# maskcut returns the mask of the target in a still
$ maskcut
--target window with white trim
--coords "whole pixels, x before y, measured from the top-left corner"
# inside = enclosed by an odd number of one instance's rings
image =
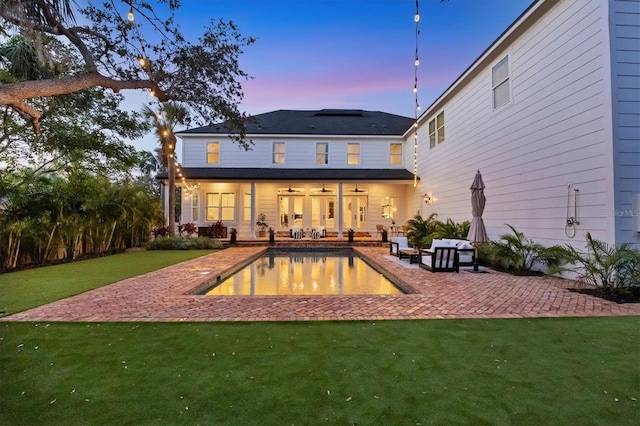
[[[191,221],[196,223],[199,219],[199,195],[197,192],[193,192],[191,197],[192,201],[192,207],[191,205],[192,211],[192,217]]]
[[[207,201],[206,210],[206,221],[235,221],[235,193],[215,193],[207,193],[206,196]]]
[[[220,147],[219,142],[212,142],[207,144],[207,164],[219,164],[220,160]]]
[[[506,56],[492,68],[492,84],[493,104],[493,108],[496,109],[510,101],[510,92],[509,69],[509,57]]]
[[[348,143],[347,146],[347,164],[351,165],[355,165],[360,164],[360,144],[358,143]]]
[[[429,122],[428,127],[429,132],[430,148],[434,148],[438,144],[442,143],[445,139],[445,120],[444,111],[441,112]]]
[[[251,194],[249,193],[244,193],[243,198],[243,221],[248,222],[252,221],[251,220],[251,211],[252,207],[251,202]]]
[[[273,164],[285,164],[285,143],[283,142],[274,142],[273,145]]]
[[[393,165],[398,165],[402,164],[402,144],[398,143],[391,143],[390,146],[389,162]]]
[[[328,164],[328,143],[316,143],[316,164]]]

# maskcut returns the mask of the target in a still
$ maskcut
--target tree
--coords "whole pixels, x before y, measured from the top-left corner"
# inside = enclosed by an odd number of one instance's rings
[[[179,100],[189,108],[184,124],[202,124],[223,121],[236,140],[246,148],[250,142],[243,141],[245,115],[239,112],[238,105],[243,96],[240,80],[248,76],[239,67],[238,58],[243,46],[253,43],[255,39],[242,37],[233,22],[211,21],[196,44],[186,41],[174,21],[174,14],[179,7],[179,0],[160,0],[154,5],[142,0],[125,0],[120,3],[105,1],[100,7],[90,4],[83,8],[74,9],[75,3],[70,0],[3,0],[0,4],[0,32],[19,31],[31,44],[36,53],[20,56],[17,52],[28,52],[28,45],[19,45],[9,52],[4,52],[1,62],[16,79],[11,82],[4,81],[0,86],[0,105],[4,105],[20,119],[29,119],[36,133],[40,131],[40,123],[43,113],[34,99],[68,94],[94,87],[108,88],[116,92],[127,89],[148,89],[160,101]],[[65,47],[79,54],[81,70],[71,73],[73,62],[65,60]],[[78,25],[75,15],[81,15],[86,25]],[[14,64],[7,68],[7,58],[11,56]],[[53,38],[59,43],[48,43]]]
[[[160,110],[156,111],[145,105],[143,108],[142,114],[152,120],[155,130],[157,136],[161,146],[161,158],[164,166],[168,173],[169,188],[168,191],[168,213],[169,237],[175,237],[175,188],[176,169],[175,148],[177,140],[174,132],[176,125],[184,123],[187,112],[186,107],[178,103],[172,102],[162,103]]]

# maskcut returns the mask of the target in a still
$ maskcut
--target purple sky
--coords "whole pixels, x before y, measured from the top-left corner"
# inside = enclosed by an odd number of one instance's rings
[[[414,117],[414,95],[412,91],[414,79],[415,24],[413,20],[416,0],[182,0],[176,19],[186,36],[195,40],[208,20],[220,18],[233,21],[243,35],[255,37],[258,41],[245,49],[240,61],[242,69],[254,78],[243,83],[245,97],[240,109],[250,115],[281,109],[353,108],[384,111]],[[426,109],[534,0],[420,0],[420,7],[419,68],[418,79],[420,104]],[[150,136],[133,144],[140,149],[153,150],[158,143]]]

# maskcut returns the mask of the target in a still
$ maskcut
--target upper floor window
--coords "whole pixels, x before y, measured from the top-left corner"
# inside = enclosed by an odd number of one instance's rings
[[[235,221],[235,193],[207,193],[206,218],[207,221]]]
[[[273,145],[273,164],[284,164],[285,162],[285,143],[283,142],[274,142]]]
[[[351,165],[355,165],[360,164],[360,144],[358,143],[348,143],[347,148],[347,164]]]
[[[402,144],[398,143],[394,143],[390,144],[390,153],[389,160],[390,164],[394,165],[398,165],[402,164]]]
[[[212,142],[207,144],[207,164],[219,164],[220,160],[220,146],[219,142]]]
[[[317,143],[316,146],[316,164],[328,164],[328,143]]]
[[[428,125],[429,133],[430,144],[430,148],[434,148],[438,144],[442,143],[445,139],[445,122],[444,111],[443,111],[430,121]]]
[[[493,108],[495,109],[509,102],[510,98],[509,68],[509,57],[506,56],[492,68],[492,81],[493,103]]]

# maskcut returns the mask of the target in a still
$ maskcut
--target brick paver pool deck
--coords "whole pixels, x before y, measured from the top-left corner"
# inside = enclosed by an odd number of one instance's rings
[[[432,273],[423,269],[409,269],[397,264],[385,257],[389,250],[381,247],[354,247],[358,253],[393,278],[407,283],[417,293],[398,295],[321,296],[202,296],[194,294],[209,286],[219,276],[223,278],[251,258],[256,257],[265,251],[266,247],[233,247],[224,250],[6,317],[0,321],[272,321],[471,318],[499,318],[640,315],[640,304],[620,304],[568,290],[575,286],[575,282],[551,277],[518,277],[494,271],[483,274],[475,274],[463,270],[459,273]]]

